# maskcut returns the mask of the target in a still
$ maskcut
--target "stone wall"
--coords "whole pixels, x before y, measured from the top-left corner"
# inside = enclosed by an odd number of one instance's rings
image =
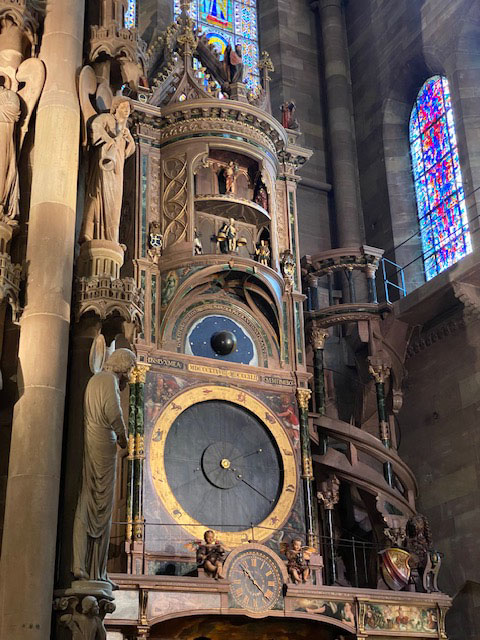
[[[350,54],[360,179],[367,243],[386,249],[387,257],[405,265],[421,254],[419,239],[411,236],[417,232],[416,209],[408,146],[408,123],[413,102],[424,81],[436,73],[446,75],[450,83],[465,190],[468,195],[480,184],[480,40],[478,36],[480,20],[480,6],[468,0],[400,0],[391,3],[379,0],[355,0],[347,3],[346,14]],[[420,258],[407,271],[407,287],[411,290],[423,283],[423,266]],[[479,191],[468,199],[470,220],[477,216]],[[393,248],[408,240],[401,248],[393,252]]]
[[[456,320],[448,337],[438,339],[428,347],[419,349],[418,353],[407,361],[408,376],[403,409],[399,417],[401,436],[400,455],[415,472],[419,486],[418,511],[428,516],[436,549],[445,554],[439,580],[440,588],[456,598],[451,612],[447,617],[448,640],[477,640],[480,631],[479,582],[480,552],[478,542],[480,515],[480,431],[478,427],[480,415],[480,320],[468,321],[464,328],[462,318]],[[432,336],[441,336],[442,332],[433,330]]]
[[[300,247],[300,255],[310,254],[330,248],[329,197],[324,185],[328,180],[323,94],[321,88],[321,71],[319,57],[319,44],[315,17],[306,0],[259,0],[259,28],[261,49],[270,52],[275,69],[272,79],[271,90],[273,116],[280,118],[280,105],[287,100],[294,100],[297,108],[297,115],[303,135],[299,140],[299,144],[312,150],[314,154],[300,174],[305,178],[305,182],[300,184],[298,195],[298,204]]]

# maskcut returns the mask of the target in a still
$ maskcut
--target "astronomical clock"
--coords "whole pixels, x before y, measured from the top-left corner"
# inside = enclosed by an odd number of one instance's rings
[[[311,467],[307,421],[308,379],[304,357],[303,296],[300,291],[296,201],[297,170],[312,154],[297,144],[298,132],[287,130],[271,115],[268,98],[270,60],[263,60],[263,88],[256,102],[246,97],[243,84],[232,84],[230,100],[219,99],[213,90],[197,81],[191,46],[199,57],[206,44],[187,30],[191,29],[185,16],[178,21],[177,55],[186,56],[183,75],[167,95],[145,94],[147,101],[161,101],[160,109],[140,103],[134,113],[132,130],[137,146],[136,164],[126,177],[126,205],[131,214],[124,224],[122,241],[134,249],[132,274],[143,289],[145,316],[136,347],[140,364],[130,398],[130,450],[127,474],[127,554],[131,573],[193,575],[196,567],[191,545],[202,539],[206,530],[212,530],[230,554],[244,548],[229,569],[234,580],[241,580],[245,601],[233,593],[237,604],[260,611],[274,606],[281,593],[282,572],[272,552],[279,553],[281,542],[296,535],[312,546],[316,541],[311,492]],[[193,37],[189,45],[180,32]]]

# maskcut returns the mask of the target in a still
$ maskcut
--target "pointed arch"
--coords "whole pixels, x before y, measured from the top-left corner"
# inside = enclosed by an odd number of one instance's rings
[[[472,251],[465,200],[465,196],[458,153],[454,120],[447,77],[436,75],[428,79],[421,88],[411,112],[409,131],[410,148],[417,206],[417,211],[421,235],[424,267],[426,280],[431,279]]]

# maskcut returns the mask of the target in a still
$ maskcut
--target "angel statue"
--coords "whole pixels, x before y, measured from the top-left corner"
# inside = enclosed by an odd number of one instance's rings
[[[4,72],[0,73],[0,220],[13,221],[18,216],[19,197],[18,157],[22,149],[31,116],[44,85],[45,79],[45,68],[42,60],[31,58],[24,61],[19,67],[15,74],[8,75]],[[17,87],[20,82],[23,87],[17,91],[12,89]]]
[[[103,581],[115,588],[109,579],[106,571],[115,488],[117,444],[122,448],[127,448],[127,435],[120,402],[120,392],[127,384],[136,362],[136,355],[127,348],[116,349],[108,358],[103,366],[104,355],[97,364],[91,352],[91,369],[97,373],[89,380],[84,397],[84,439],[82,485],[75,513],[73,537],[73,562],[72,571],[76,580],[86,580]]]
[[[80,74],[80,87],[82,110],[86,132],[84,130],[84,144],[89,143],[90,150],[85,207],[80,238],[80,243],[93,240],[106,240],[118,243],[123,194],[123,177],[125,160],[135,152],[135,143],[126,124],[131,112],[131,102],[127,96],[115,96],[110,100],[107,88],[103,87],[104,95],[102,96],[102,84],[97,89],[95,75],[91,67],[85,67]],[[109,111],[98,115],[85,93],[92,94],[96,92],[97,104],[110,102]]]

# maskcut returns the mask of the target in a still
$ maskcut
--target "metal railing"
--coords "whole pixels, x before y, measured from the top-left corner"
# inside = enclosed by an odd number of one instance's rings
[[[403,297],[407,294],[405,281],[404,268],[398,264],[393,261],[386,258],[381,259],[384,286],[385,296],[387,303],[391,303],[392,301],[390,295],[390,286],[401,292],[401,297]],[[390,280],[387,274],[387,265],[392,265],[396,270],[394,276],[400,274],[400,285],[395,283]]]

